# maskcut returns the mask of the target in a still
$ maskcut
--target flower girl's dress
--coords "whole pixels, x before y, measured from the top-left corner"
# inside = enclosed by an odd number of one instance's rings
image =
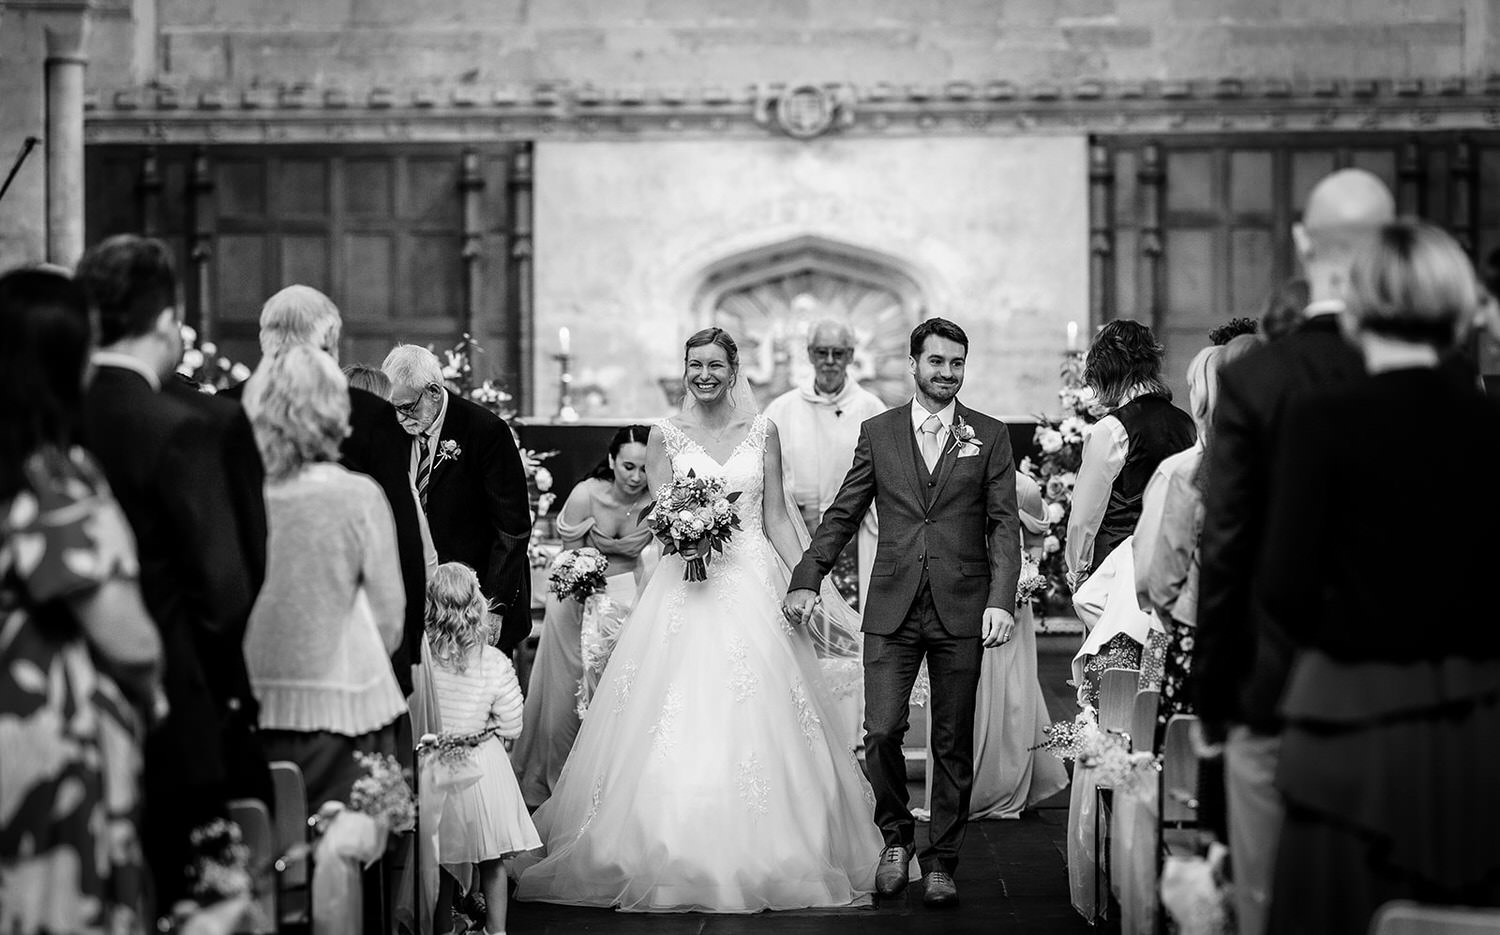
[[[727,461],[721,465],[668,421],[659,423],[675,472],[720,476],[737,492],[742,528],[710,563],[706,582],[685,583],[681,557],[664,557],[625,625],[553,795],[534,815],[546,846],[544,858],[522,872],[516,898],[637,910],[698,910],[732,912],[847,905],[868,898],[883,841],[872,819],[873,801],[859,766],[841,736],[808,634],[786,624],[779,609],[788,575],[763,532],[762,509],[765,420],[761,416]]]

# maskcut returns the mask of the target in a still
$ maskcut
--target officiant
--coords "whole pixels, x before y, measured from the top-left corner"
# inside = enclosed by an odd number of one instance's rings
[[[843,321],[827,319],[815,323],[808,331],[807,355],[813,371],[812,380],[774,399],[764,412],[779,428],[785,467],[790,472],[793,496],[810,533],[815,532],[825,510],[831,505],[852,462],[861,423],[887,409],[882,400],[848,377],[854,358],[855,336],[851,327]],[[855,543],[858,572],[858,604],[863,607],[877,543],[877,517],[873,506],[866,514]]]

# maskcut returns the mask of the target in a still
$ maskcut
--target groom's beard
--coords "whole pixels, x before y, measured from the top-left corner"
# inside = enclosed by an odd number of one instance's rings
[[[955,398],[962,384],[962,380],[955,380],[942,383],[931,379],[923,380],[918,378],[918,388],[929,398],[936,401],[945,403]]]

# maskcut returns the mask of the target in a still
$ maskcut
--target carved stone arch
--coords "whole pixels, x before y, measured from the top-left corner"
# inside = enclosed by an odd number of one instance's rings
[[[693,300],[694,320],[723,327],[734,335],[741,348],[742,372],[750,381],[762,406],[782,392],[811,378],[811,367],[804,352],[809,326],[825,317],[849,322],[856,336],[855,361],[850,375],[891,405],[903,401],[912,393],[907,366],[909,330],[923,317],[928,303],[917,272],[901,260],[871,250],[808,234],[741,252],[707,265],[701,274]]]

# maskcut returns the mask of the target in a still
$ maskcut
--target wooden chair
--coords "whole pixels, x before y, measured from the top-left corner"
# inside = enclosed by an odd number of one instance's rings
[[[1197,716],[1179,714],[1172,717],[1168,723],[1163,743],[1159,806],[1160,821],[1163,831],[1197,829],[1197,792],[1199,763],[1192,742],[1192,734],[1198,722]],[[1168,837],[1163,836],[1163,847],[1168,846]]]
[[[1373,919],[1370,930],[1371,935],[1500,935],[1500,910],[1434,906],[1405,901],[1393,901],[1382,906]]]
[[[1099,694],[1098,721],[1101,729],[1125,732],[1129,730],[1134,702],[1140,678],[1139,669],[1111,668],[1101,672]]]
[[[275,935],[277,918],[276,903],[277,890],[274,868],[279,852],[276,846],[269,813],[265,803],[254,799],[236,799],[228,803],[229,817],[240,827],[242,839],[249,851],[249,867],[256,896],[256,910],[245,914],[235,932],[251,935]]]
[[[311,928],[311,857],[305,784],[299,767],[292,761],[276,761],[269,764],[275,801],[275,838],[277,858],[275,864],[280,928],[294,930]]]
[[[1500,909],[1469,909],[1458,906],[1432,906],[1404,900],[1383,904],[1370,924],[1370,935],[1497,935],[1500,931]]]
[[[1107,669],[1100,674],[1097,717],[1100,729],[1124,735],[1129,731],[1140,674],[1139,669],[1115,667]],[[1108,831],[1113,802],[1113,791],[1106,787],[1096,787],[1094,831],[1095,847],[1095,922],[1106,918],[1111,889],[1108,861],[1109,843]]]
[[[1160,702],[1160,693],[1155,690],[1140,690],[1134,698],[1129,734],[1132,752],[1154,752],[1154,742],[1156,723]]]

